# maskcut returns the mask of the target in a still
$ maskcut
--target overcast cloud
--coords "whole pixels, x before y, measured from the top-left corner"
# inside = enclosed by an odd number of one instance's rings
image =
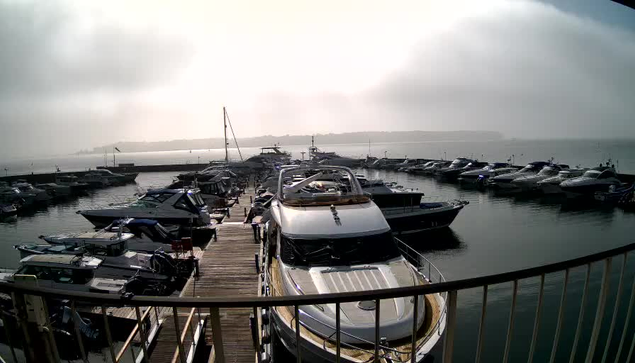
[[[501,131],[508,137],[546,138],[567,137],[634,137],[635,33],[623,16],[614,25],[608,16],[597,18],[578,12],[566,12],[543,2],[505,1],[436,3],[415,1],[397,8],[390,2],[370,4],[366,2],[303,4],[281,0],[264,5],[257,2],[209,3],[168,3],[160,9],[155,2],[86,2],[52,1],[30,2],[0,0],[0,154],[4,157],[71,152],[118,141],[150,141],[186,138],[219,137],[222,130],[221,107],[227,105],[238,137],[366,130],[456,130],[475,129]],[[624,7],[621,12],[630,12],[635,25],[635,11]],[[605,3],[614,12],[620,4]]]

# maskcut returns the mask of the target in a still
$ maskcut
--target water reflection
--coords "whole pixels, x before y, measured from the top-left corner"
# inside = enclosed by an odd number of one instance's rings
[[[414,234],[405,234],[396,237],[404,242],[417,251],[425,254],[426,253],[443,251],[458,250],[466,248],[466,245],[459,235],[450,228],[445,228],[443,229],[430,231],[426,231]]]

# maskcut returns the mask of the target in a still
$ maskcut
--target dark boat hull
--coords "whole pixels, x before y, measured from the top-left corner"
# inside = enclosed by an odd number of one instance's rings
[[[413,233],[444,228],[449,227],[463,207],[463,205],[455,205],[450,208],[444,208],[432,211],[423,209],[419,212],[411,212],[402,214],[386,215],[386,219],[394,234],[402,234]]]

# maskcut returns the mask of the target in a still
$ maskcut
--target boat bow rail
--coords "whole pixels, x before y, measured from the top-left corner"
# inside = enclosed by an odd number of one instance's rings
[[[48,299],[70,300],[72,304],[89,305],[102,308],[127,306],[136,307],[171,307],[175,316],[178,308],[196,308],[198,312],[209,311],[215,344],[223,339],[218,310],[242,307],[252,307],[256,313],[259,308],[278,306],[293,307],[297,313],[302,305],[335,304],[338,309],[341,303],[361,301],[374,301],[378,303],[383,299],[410,297],[439,293],[447,296],[444,310],[447,317],[443,347],[443,362],[453,361],[454,339],[459,322],[457,318],[458,291],[479,288],[484,290],[479,330],[477,337],[476,362],[480,362],[485,328],[484,324],[487,308],[487,293],[489,285],[512,283],[512,303],[504,350],[504,361],[508,361],[513,328],[515,312],[519,280],[539,277],[541,281],[530,349],[530,362],[536,347],[536,343],[540,329],[540,316],[542,307],[545,275],[564,272],[565,276],[563,285],[564,297],[569,282],[568,276],[572,269],[580,267],[585,269],[586,274],[579,318],[574,338],[571,361],[575,361],[578,350],[585,350],[586,361],[595,361],[602,353],[605,358],[612,346],[611,339],[620,340],[617,352],[613,352],[616,362],[628,354],[627,361],[631,360],[635,344],[635,338],[627,339],[627,332],[631,332],[629,323],[635,298],[635,289],[631,289],[630,299],[623,295],[624,286],[635,283],[635,276],[625,273],[628,254],[635,249],[635,243],[593,254],[560,262],[508,272],[459,280],[446,281],[433,264],[414,250],[399,241],[400,248],[407,258],[414,259],[418,268],[428,269],[428,275],[432,283],[423,285],[380,290],[312,295],[248,297],[242,296],[219,298],[133,296],[129,295],[121,296],[106,294],[62,291],[53,289],[4,282],[0,284],[0,292],[13,295],[18,311],[23,310],[25,302],[24,295],[40,296],[45,304]],[[603,270],[597,307],[589,341],[582,344],[580,340],[584,307],[588,296],[591,266],[601,263]],[[613,261],[620,261],[621,267],[616,299],[611,307],[607,302],[610,291],[611,269]],[[609,337],[598,344],[605,310],[613,310],[612,319],[607,333]],[[561,301],[553,344],[553,352],[557,349],[564,312],[564,298]],[[626,320],[616,319],[621,300],[627,300],[628,311]],[[222,349],[216,349],[216,362],[224,362]],[[176,327],[177,344],[182,344],[181,331]],[[298,343],[296,356],[300,361],[302,346]],[[107,336],[111,332],[105,319]],[[255,346],[259,351],[262,347],[258,342]],[[39,349],[26,344],[27,349]],[[381,360],[381,356],[375,355],[375,361]],[[376,324],[377,336],[381,325]],[[339,342],[340,330],[335,333]],[[616,334],[612,334],[616,330],[622,330]],[[379,347],[379,338],[375,342]]]

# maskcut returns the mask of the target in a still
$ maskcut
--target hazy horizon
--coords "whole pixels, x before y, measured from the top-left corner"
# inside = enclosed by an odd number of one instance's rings
[[[22,1],[0,0],[0,128],[0,154],[5,158],[71,153],[120,142],[222,138],[222,106],[226,106],[238,139],[268,135],[302,135],[370,131],[424,130],[435,131],[490,130],[502,133],[506,139],[635,139],[633,123],[635,84],[635,11],[616,3],[587,0],[531,1],[527,0],[447,1],[367,2],[363,1],[303,3],[286,0],[188,3],[139,1]]]

